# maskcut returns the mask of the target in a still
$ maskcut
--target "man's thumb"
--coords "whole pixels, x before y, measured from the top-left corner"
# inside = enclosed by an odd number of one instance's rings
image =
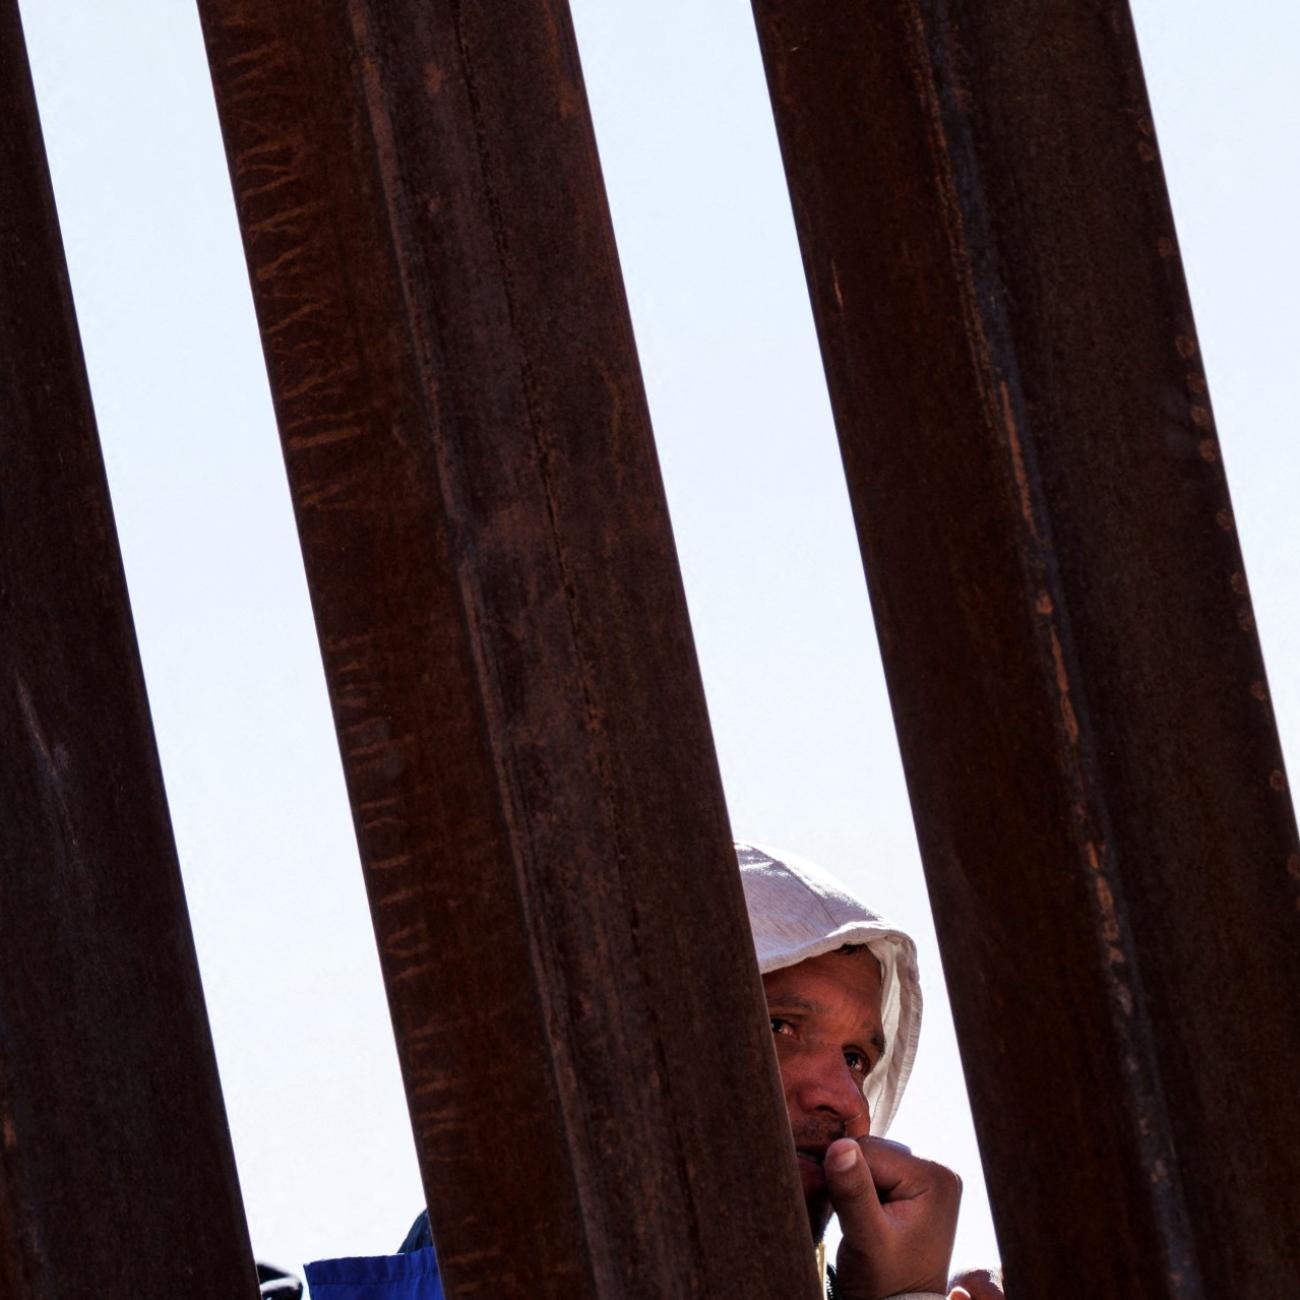
[[[858,1142],[852,1139],[838,1139],[827,1148],[823,1165],[833,1203],[843,1222],[843,1211],[849,1204],[856,1203],[869,1214],[880,1213],[879,1197],[865,1156]]]

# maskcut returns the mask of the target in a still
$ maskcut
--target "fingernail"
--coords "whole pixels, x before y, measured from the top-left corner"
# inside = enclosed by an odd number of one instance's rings
[[[844,1172],[852,1168],[857,1162],[859,1155],[859,1148],[855,1145],[838,1149],[827,1158],[827,1165],[836,1172]]]

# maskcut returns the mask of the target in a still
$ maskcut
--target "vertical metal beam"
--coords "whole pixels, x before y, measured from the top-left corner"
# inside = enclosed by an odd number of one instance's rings
[[[805,1295],[814,1288],[811,1252],[570,19],[563,0],[512,8],[473,2],[199,0],[220,113],[434,1233],[451,1295],[609,1296]]]
[[[127,1300],[165,1290],[197,1296],[256,1296],[257,1287],[155,746],[16,3],[0,2],[0,444],[0,1292],[7,1298]]]
[[[1296,830],[1129,12],[1123,0],[780,0],[755,0],[758,26],[1004,1258],[1013,1296],[1250,1297],[1284,1293],[1300,1267],[1300,961]]]

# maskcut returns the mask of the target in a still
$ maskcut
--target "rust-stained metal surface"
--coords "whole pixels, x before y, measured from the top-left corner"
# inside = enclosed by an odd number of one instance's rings
[[[222,1300],[257,1296],[256,1282],[155,745],[16,3],[0,1],[0,601],[0,1294],[7,1300],[130,1300],[166,1292]]]
[[[1300,855],[1238,541],[1129,13],[1123,1],[756,0],[755,8],[843,453],[1012,1297],[1272,1297],[1291,1288],[1300,1265],[1300,961]]]
[[[811,1296],[816,1285],[798,1185],[569,15],[562,0],[514,8],[469,2],[200,0],[202,18],[423,1177],[449,1296]]]

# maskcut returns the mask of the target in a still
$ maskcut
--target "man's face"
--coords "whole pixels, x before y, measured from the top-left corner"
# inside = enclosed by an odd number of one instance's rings
[[[862,1083],[883,1056],[885,1046],[881,1018],[882,980],[879,964],[867,948],[830,953],[763,976],[764,984],[783,1087],[810,1223],[819,1240],[831,1210],[821,1161],[827,1145],[838,1137],[867,1135],[869,1121]]]

